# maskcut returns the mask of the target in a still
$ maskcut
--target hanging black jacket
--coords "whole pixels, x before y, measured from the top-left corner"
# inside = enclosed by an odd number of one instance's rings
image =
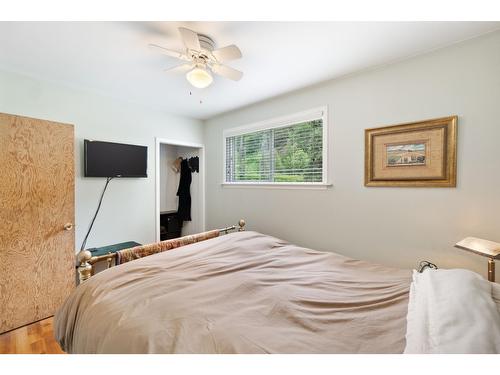
[[[192,179],[192,173],[189,167],[187,159],[183,159],[181,163],[180,179],[177,194],[179,198],[178,213],[178,217],[180,221],[191,221],[191,203],[190,186]]]
[[[189,166],[192,172],[198,172],[199,174],[199,157],[197,156],[195,157],[193,157],[189,158],[188,163]]]

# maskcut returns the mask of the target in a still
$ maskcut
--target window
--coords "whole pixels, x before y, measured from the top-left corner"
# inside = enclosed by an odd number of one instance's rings
[[[309,184],[326,185],[327,122],[326,117],[326,108],[320,108],[244,127],[227,130],[224,134],[225,159],[224,166],[225,183],[232,184],[293,184],[302,185]]]

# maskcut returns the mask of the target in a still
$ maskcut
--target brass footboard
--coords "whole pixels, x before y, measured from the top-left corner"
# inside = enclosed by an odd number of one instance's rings
[[[99,256],[92,256],[91,252],[87,250],[83,250],[78,253],[76,257],[78,266],[77,268],[80,284],[92,276],[93,272],[93,265],[98,262],[106,260],[108,269],[113,265],[111,264],[116,262],[117,253],[111,253]],[[236,230],[237,227],[234,225],[226,228],[219,229],[219,234],[226,234],[231,231]],[[238,231],[245,231],[245,220],[240,219],[238,223]]]

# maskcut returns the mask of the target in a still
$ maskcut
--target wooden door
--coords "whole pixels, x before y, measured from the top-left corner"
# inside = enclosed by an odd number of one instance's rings
[[[57,309],[75,286],[74,229],[64,225],[74,223],[74,143],[73,126],[70,125],[0,113],[0,333],[10,330],[53,315]]]

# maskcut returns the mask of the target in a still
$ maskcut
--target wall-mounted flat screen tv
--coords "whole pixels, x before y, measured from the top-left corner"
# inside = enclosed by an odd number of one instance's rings
[[[84,177],[147,177],[147,146],[134,145],[90,140],[85,139],[84,142]]]

